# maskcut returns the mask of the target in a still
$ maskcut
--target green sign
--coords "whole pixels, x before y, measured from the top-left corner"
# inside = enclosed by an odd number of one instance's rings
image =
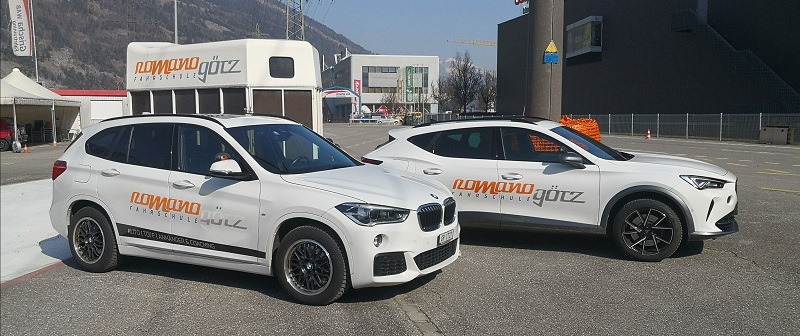
[[[406,102],[413,102],[413,97],[414,93],[413,88],[413,78],[414,68],[411,66],[406,66],[405,73],[406,73],[405,86],[405,90]]]

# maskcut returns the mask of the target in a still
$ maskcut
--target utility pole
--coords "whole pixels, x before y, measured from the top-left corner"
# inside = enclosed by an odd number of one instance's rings
[[[563,55],[564,45],[559,45],[563,42],[564,20],[564,0],[538,0],[529,2],[530,6],[529,19],[529,34],[531,34],[529,60],[530,64],[529,81],[531,85],[530,96],[526,104],[525,115],[543,118],[556,121],[560,120],[562,108],[562,83],[563,57],[557,57],[556,63],[545,63],[545,53],[552,40],[558,48],[562,48],[556,54]]]

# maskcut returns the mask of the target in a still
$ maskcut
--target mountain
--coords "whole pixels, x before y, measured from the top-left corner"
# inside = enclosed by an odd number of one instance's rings
[[[170,0],[34,0],[33,5],[34,26],[40,79],[50,89],[125,89],[126,52],[128,43],[136,41],[151,41],[174,42],[174,2]],[[276,0],[179,0],[178,5],[178,21],[179,43],[186,44],[248,38],[285,38],[286,22],[286,3]],[[334,54],[341,53],[346,47],[351,53],[366,54],[372,53],[322,24],[306,17],[305,37],[331,64]],[[5,23],[0,30],[0,74],[7,75],[15,67],[20,68],[23,73],[35,79],[35,73],[33,57],[17,57],[11,49],[9,25]],[[9,23],[8,0],[2,0],[2,22]]]

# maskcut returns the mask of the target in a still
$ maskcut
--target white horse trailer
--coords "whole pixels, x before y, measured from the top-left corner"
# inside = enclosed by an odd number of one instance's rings
[[[184,45],[162,42],[132,42],[127,47],[127,89],[130,100],[130,113],[136,116],[144,113],[165,114],[244,114],[285,116],[303,124],[322,136],[322,92],[319,53],[311,44],[305,41],[254,39],[234,40]]]

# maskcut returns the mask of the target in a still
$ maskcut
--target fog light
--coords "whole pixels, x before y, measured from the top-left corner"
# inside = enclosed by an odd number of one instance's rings
[[[383,239],[383,235],[377,235],[374,239],[373,243],[375,247],[379,247],[382,243]]]

